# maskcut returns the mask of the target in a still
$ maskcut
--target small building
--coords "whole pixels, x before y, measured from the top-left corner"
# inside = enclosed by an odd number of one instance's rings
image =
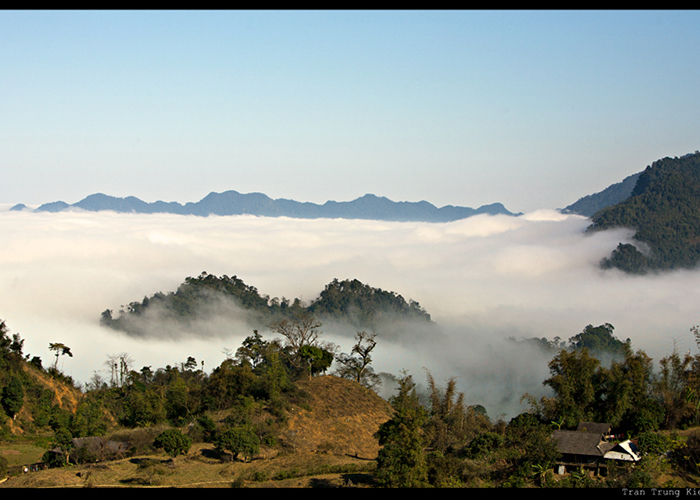
[[[110,440],[102,437],[90,436],[92,437],[74,438],[72,442],[75,450],[81,450],[84,455],[88,455],[94,460],[99,461],[107,459],[109,460],[122,457],[130,447],[129,443]]]
[[[556,465],[558,474],[565,474],[567,470],[583,468],[594,470],[597,475],[607,470],[607,464],[609,460],[617,460],[635,462],[640,459],[639,451],[635,443],[629,440],[617,441],[611,433],[611,425],[606,423],[580,422],[576,431],[557,430],[553,432],[553,439],[557,442],[557,447],[562,456]]]
[[[126,442],[119,442],[101,437],[91,436],[93,437],[75,438],[72,439],[72,448],[69,454],[69,458],[83,462],[97,462],[105,460],[112,460],[122,458],[129,448],[130,444]],[[55,448],[48,450],[46,457],[48,458],[49,463],[59,461],[65,461],[64,452],[59,446]]]

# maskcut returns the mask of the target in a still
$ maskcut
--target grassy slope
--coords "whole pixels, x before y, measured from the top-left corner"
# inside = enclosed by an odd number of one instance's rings
[[[306,401],[289,409],[286,425],[280,436],[281,445],[275,448],[264,448],[254,460],[247,464],[236,460],[224,462],[216,456],[213,444],[201,443],[194,444],[187,455],[172,460],[163,453],[136,456],[114,461],[38,471],[11,477],[0,488],[45,487],[74,487],[91,486],[114,487],[174,486],[179,487],[227,487],[232,485],[251,487],[272,487],[341,486],[350,481],[356,485],[368,484],[379,447],[374,435],[380,424],[390,418],[391,409],[387,403],[373,392],[353,382],[328,376],[298,383],[310,396]],[[25,437],[12,442],[0,443],[0,450],[7,457],[14,457],[10,465],[33,462],[46,449],[34,446]],[[145,459],[155,459],[155,467],[143,469],[138,466]]]

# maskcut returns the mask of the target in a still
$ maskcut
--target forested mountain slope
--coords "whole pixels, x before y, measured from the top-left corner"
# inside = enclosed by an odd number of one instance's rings
[[[610,257],[601,263],[604,268],[618,268],[630,273],[643,273],[654,270],[689,269],[696,266],[700,257],[700,152],[677,158],[664,158],[655,162],[641,173],[629,198],[615,205],[603,209],[593,215],[589,232],[618,227],[628,227],[637,230],[633,240],[639,244],[620,244]]]

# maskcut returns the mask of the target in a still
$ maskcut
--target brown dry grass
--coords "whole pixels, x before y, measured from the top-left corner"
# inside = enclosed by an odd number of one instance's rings
[[[92,487],[125,488],[131,487],[148,488],[169,487],[192,488],[250,487],[257,488],[304,487],[318,486],[337,487],[347,485],[349,481],[358,486],[370,484],[373,462],[352,457],[312,453],[281,454],[271,459],[256,459],[246,463],[238,461],[226,462],[213,458],[213,445],[198,444],[194,446],[186,456],[180,456],[173,460],[164,454],[153,454],[96,464],[87,464],[27,473],[9,478],[0,488],[71,488]],[[144,468],[138,466],[146,460],[154,465]]]
[[[299,387],[309,394],[308,405],[293,407],[283,438],[297,451],[310,452],[320,452],[349,455],[367,459],[375,459],[380,448],[377,440],[374,436],[380,425],[391,418],[392,410],[389,404],[373,392],[351,381],[329,376],[324,376],[298,383]]]
[[[61,408],[74,413],[82,396],[80,391],[61,382],[55,380],[49,376],[33,368],[26,364],[23,364],[23,369],[34,377],[44,386],[53,392],[56,403]]]

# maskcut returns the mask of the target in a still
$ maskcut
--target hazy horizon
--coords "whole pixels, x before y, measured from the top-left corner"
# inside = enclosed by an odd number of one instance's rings
[[[95,192],[150,201],[196,201],[213,191],[263,192],[269,196],[318,203],[353,200],[367,193],[403,201],[474,207],[499,202],[515,213],[562,207],[640,171],[659,158],[678,156],[698,150],[699,11],[555,11],[549,10],[487,11],[19,11],[0,11],[0,61],[4,76],[0,84],[0,203],[33,205],[60,200],[71,204]]]

